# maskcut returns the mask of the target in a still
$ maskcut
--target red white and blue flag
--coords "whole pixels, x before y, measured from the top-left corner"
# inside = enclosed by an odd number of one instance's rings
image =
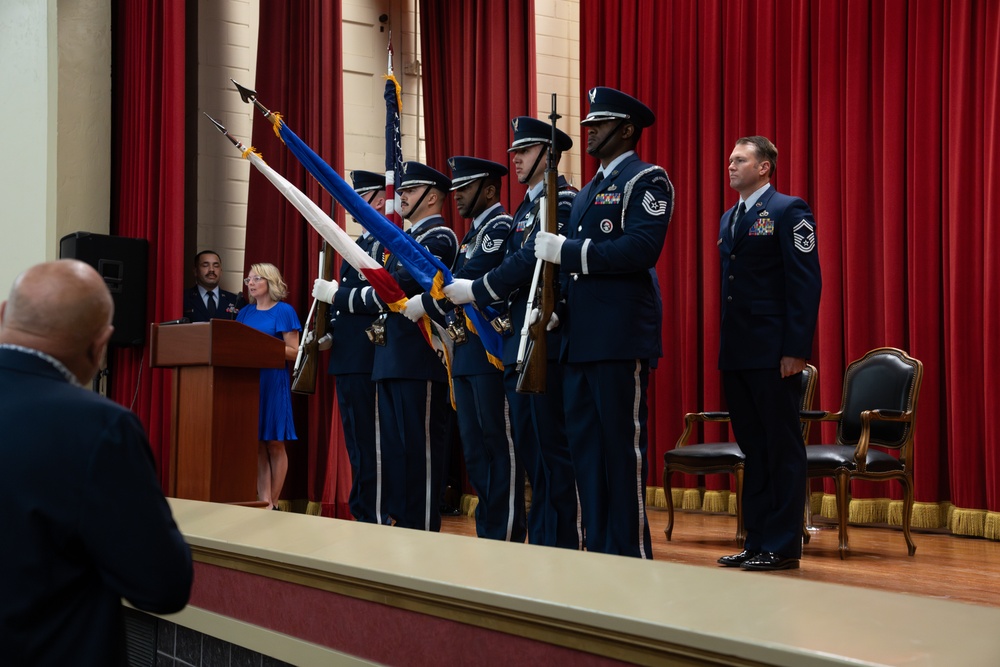
[[[401,111],[401,86],[393,75],[391,35],[391,31],[388,46],[388,61],[384,97],[386,105],[385,140],[385,167],[386,185],[385,216],[398,227],[402,227],[402,218],[399,210],[398,187],[400,183],[403,161],[401,145],[400,119]]]

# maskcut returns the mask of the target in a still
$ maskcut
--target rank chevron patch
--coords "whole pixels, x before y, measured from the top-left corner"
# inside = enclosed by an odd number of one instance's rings
[[[646,212],[654,216],[661,216],[666,214],[667,210],[667,201],[657,201],[652,193],[648,191],[644,193],[642,205]]]
[[[803,218],[793,229],[793,240],[795,248],[799,251],[805,253],[812,252],[816,246],[816,239],[813,224]]]

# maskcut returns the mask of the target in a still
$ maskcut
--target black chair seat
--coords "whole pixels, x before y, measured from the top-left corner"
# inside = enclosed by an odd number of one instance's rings
[[[852,472],[857,470],[855,455],[856,447],[847,445],[814,445],[806,448],[808,468],[809,474],[820,475],[825,471],[832,473],[838,469],[845,469]],[[903,466],[897,458],[883,451],[868,449],[866,460],[867,471],[873,473],[882,473],[904,470]]]
[[[679,447],[664,453],[664,462],[668,464],[683,465],[695,464],[704,468],[710,468],[733,466],[745,462],[745,456],[736,443],[703,443],[696,446]]]

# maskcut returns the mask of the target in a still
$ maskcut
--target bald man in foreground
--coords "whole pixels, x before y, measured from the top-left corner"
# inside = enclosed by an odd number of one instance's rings
[[[93,268],[77,260],[60,260],[30,267],[15,280],[8,299],[0,305],[0,532],[4,544],[0,554],[0,662],[15,665],[126,665],[122,597],[138,609],[162,614],[180,611],[187,603],[193,576],[190,550],[177,528],[159,486],[149,445],[141,423],[133,413],[84,388],[98,371],[112,332],[113,301],[103,280]]]

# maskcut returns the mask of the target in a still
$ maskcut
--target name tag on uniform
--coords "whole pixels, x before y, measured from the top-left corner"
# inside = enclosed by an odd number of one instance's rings
[[[599,193],[595,198],[594,203],[598,205],[616,205],[621,203],[621,192],[605,192],[603,193]]]
[[[749,231],[748,235],[753,236],[770,236],[774,234],[774,221],[769,218],[759,218],[753,225]]]

